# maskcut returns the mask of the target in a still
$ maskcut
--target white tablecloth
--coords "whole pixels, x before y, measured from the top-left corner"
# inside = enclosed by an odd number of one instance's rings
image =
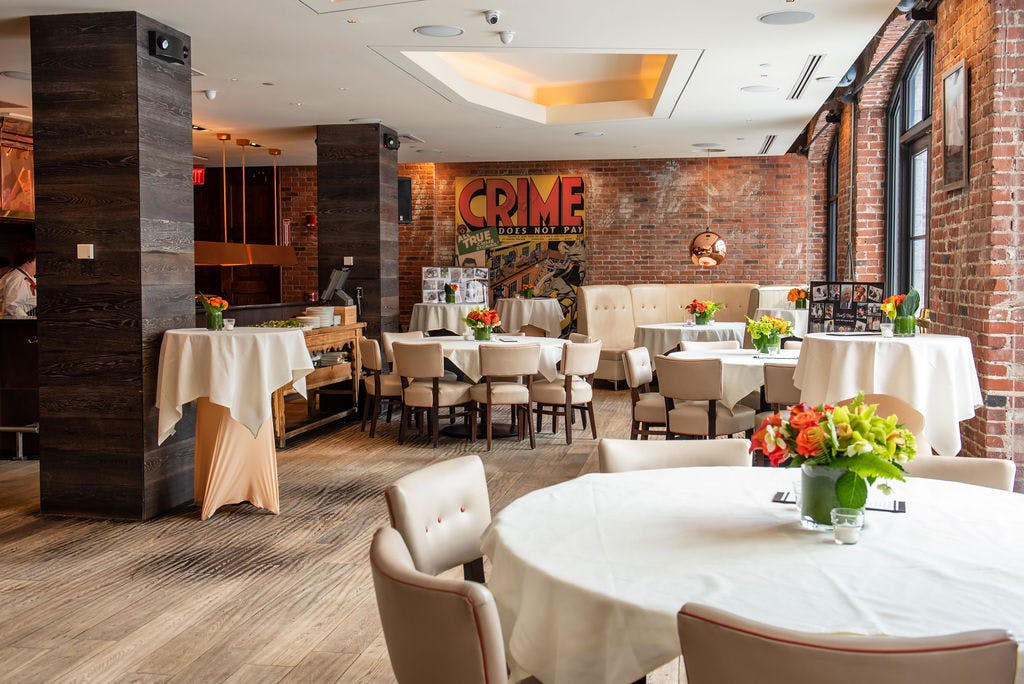
[[[487,584],[495,596],[512,664],[547,683],[622,684],[636,679],[680,655],[675,613],[688,601],[697,601],[781,627],[815,632],[922,637],[986,628],[1007,628],[1019,638],[1024,634],[1024,497],[1014,493],[920,478],[899,487],[899,498],[907,500],[906,514],[867,511],[863,540],[856,546],[835,546],[830,533],[806,531],[799,526],[796,506],[771,503],[774,492],[791,489],[797,470],[758,468],[689,468],[604,475],[593,474],[528,494],[501,510],[483,536],[483,550],[493,563]]]
[[[800,388],[802,400],[811,404],[840,401],[855,396],[857,392],[890,394],[907,402],[925,416],[924,435],[938,454],[951,456],[957,454],[961,447],[959,422],[975,416],[975,408],[982,405],[982,396],[969,338],[943,335],[920,335],[908,338],[872,336],[837,336],[815,332],[805,337],[794,379],[795,385]]]
[[[792,335],[798,337],[803,337],[807,334],[808,328],[808,309],[782,308],[758,308],[755,313],[755,320],[759,320],[764,315],[772,316],[786,320],[793,324],[793,330]]]
[[[735,322],[713,322],[706,325],[701,325],[678,323],[648,324],[635,327],[634,345],[648,347],[652,360],[655,356],[675,350],[681,341],[720,341],[735,340],[742,346],[746,324]]]
[[[536,297],[529,299],[519,299],[507,298],[499,299],[495,307],[500,316],[502,329],[509,332],[515,332],[528,324],[544,330],[549,337],[559,337],[561,333],[561,326],[564,315],[560,304],[557,299],[546,297]]]
[[[693,359],[704,358],[720,358],[723,365],[723,395],[722,402],[731,409],[736,404],[750,393],[759,391],[764,383],[764,365],[769,362],[796,366],[800,350],[782,350],[776,355],[770,357],[758,354],[755,350],[741,350],[710,350],[699,352],[675,352],[667,355],[673,358]]]
[[[478,382],[481,377],[479,354],[479,346],[483,344],[539,344],[541,353],[539,372],[546,380],[553,380],[558,376],[557,365],[562,359],[563,348],[567,340],[557,338],[518,336],[494,334],[490,341],[469,340],[458,337],[436,337],[419,340],[402,340],[401,343],[424,344],[437,343],[441,344],[443,356],[464,373],[469,382]]]
[[[233,330],[213,332],[198,328],[166,331],[161,346],[156,395],[159,412],[159,443],[174,433],[174,426],[181,417],[183,405],[200,397],[208,397],[211,402],[227,408],[231,417],[245,426],[255,437],[261,426],[271,415],[271,393],[289,382],[305,397],[305,376],[314,370],[302,331],[258,328],[237,328]]]
[[[469,328],[462,319],[466,317],[471,310],[485,305],[479,303],[473,304],[417,303],[413,305],[409,330],[414,331],[448,330],[457,333],[465,332]]]

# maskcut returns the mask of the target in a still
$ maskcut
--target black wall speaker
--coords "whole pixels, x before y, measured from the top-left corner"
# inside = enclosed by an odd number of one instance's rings
[[[397,150],[400,146],[400,142],[398,138],[394,135],[390,133],[384,133],[382,139],[382,143],[385,148],[389,150]]]
[[[401,224],[408,224],[412,222],[412,179],[409,177],[398,177],[398,190],[397,194],[398,212],[398,222]]]
[[[185,64],[189,54],[189,50],[180,39],[170,35],[161,33],[157,31],[149,31],[149,50],[150,54],[164,61],[174,63]]]

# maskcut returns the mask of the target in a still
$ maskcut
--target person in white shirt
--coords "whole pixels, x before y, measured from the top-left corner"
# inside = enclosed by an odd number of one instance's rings
[[[0,280],[0,316],[16,318],[25,318],[34,316],[37,302],[36,295],[36,260],[34,243],[28,242],[19,245],[16,250],[14,262],[15,266],[5,273]]]

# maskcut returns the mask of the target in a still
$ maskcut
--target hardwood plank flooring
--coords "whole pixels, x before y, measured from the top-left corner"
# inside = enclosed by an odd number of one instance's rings
[[[418,437],[397,445],[397,422],[380,425],[373,441],[355,424],[296,440],[278,455],[282,514],[276,517],[246,504],[224,507],[209,521],[201,522],[193,505],[143,524],[40,516],[37,462],[0,461],[0,682],[355,682],[394,682],[379,621],[367,559],[369,541],[375,528],[388,524],[382,491],[388,483],[427,464],[464,454],[479,453],[484,461],[494,512],[528,492],[597,470],[596,444],[578,425],[571,447],[546,424],[536,450],[511,440],[497,440],[491,453],[480,440],[476,445],[442,438],[437,450]],[[600,436],[628,436],[629,395],[599,389],[594,395]],[[671,664],[648,677],[652,684],[679,682],[678,666]]]

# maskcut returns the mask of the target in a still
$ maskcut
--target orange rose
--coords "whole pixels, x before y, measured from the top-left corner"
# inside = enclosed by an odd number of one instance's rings
[[[823,416],[812,409],[810,410],[792,412],[789,421],[794,430],[801,431],[819,424],[822,417]]]
[[[825,433],[821,427],[815,425],[797,433],[796,444],[797,452],[801,455],[810,458],[814,458],[822,453],[822,444],[825,438]]]

